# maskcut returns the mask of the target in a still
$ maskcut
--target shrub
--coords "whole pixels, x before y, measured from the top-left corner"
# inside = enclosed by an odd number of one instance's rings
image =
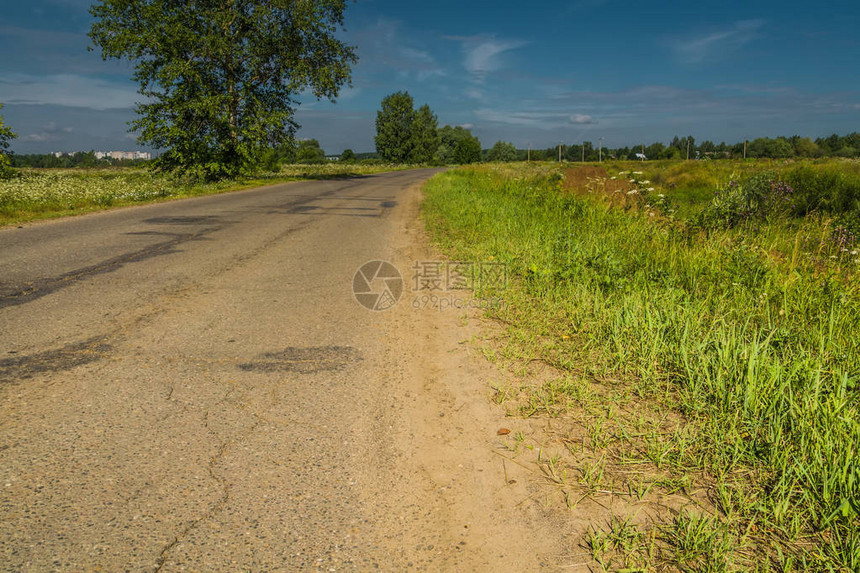
[[[794,188],[786,182],[779,180],[775,174],[770,172],[763,172],[749,177],[742,182],[731,181],[724,190],[718,190],[713,200],[698,217],[697,223],[704,228],[731,228],[750,220],[765,220],[786,215],[792,210],[794,196]]]

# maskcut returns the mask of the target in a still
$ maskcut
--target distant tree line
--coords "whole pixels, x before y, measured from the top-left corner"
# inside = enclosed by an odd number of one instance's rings
[[[127,159],[115,159],[108,157],[98,159],[93,151],[64,154],[59,156],[52,154],[22,154],[10,153],[9,158],[12,167],[47,168],[86,168],[109,167],[114,166],[119,167],[142,166],[149,165],[152,161],[140,159],[133,160]]]
[[[562,161],[597,161],[601,159],[640,159],[640,153],[650,160],[665,159],[714,159],[769,158],[773,159],[835,157],[855,158],[860,157],[860,133],[855,132],[844,136],[834,134],[828,137],[813,139],[796,135],[789,137],[763,138],[729,144],[722,142],[718,144],[707,140],[698,144],[693,136],[681,137],[675,136],[668,145],[661,142],[629,147],[599,149],[592,142],[533,150],[516,150],[516,159],[512,159],[511,145],[501,141],[484,153],[484,159],[490,161],[505,161],[524,160],[528,157],[532,160],[558,161],[560,150]]]

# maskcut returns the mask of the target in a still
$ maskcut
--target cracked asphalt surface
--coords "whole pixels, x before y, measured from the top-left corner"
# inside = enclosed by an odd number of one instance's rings
[[[0,230],[0,571],[195,571],[414,570],[464,571],[541,569],[559,549],[545,515],[520,499],[529,493],[511,489],[493,452],[503,414],[490,409],[488,370],[462,342],[473,334],[456,313],[414,312],[407,292],[399,305],[386,313],[366,311],[352,296],[353,274],[368,260],[389,260],[407,277],[413,261],[430,258],[418,219],[419,187],[434,171],[417,170],[335,181],[304,182],[118,210]]]

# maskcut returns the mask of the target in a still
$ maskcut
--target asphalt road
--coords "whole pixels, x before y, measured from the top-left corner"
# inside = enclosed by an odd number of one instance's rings
[[[504,415],[489,408],[487,375],[464,345],[463,317],[450,313],[417,313],[409,307],[409,267],[415,259],[434,256],[423,243],[417,211],[420,184],[434,172],[425,169],[336,181],[306,182],[124,209],[0,230],[0,571],[148,571],[533,570],[555,549],[545,534],[543,517],[516,502],[529,491],[511,491],[509,476],[491,450]],[[391,261],[404,273],[405,293],[398,307],[375,313],[358,304],[352,293],[356,269],[371,260]]]

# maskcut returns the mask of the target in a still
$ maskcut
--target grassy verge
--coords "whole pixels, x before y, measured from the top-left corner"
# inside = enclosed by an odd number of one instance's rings
[[[621,517],[594,529],[584,543],[605,568],[668,567],[699,571],[742,570],[860,571],[860,407],[860,291],[857,256],[828,241],[832,221],[822,217],[776,220],[759,227],[700,232],[645,205],[633,208],[588,192],[571,193],[556,167],[516,165],[460,169],[435,177],[426,187],[425,214],[428,228],[452,259],[506,262],[512,280],[507,292],[483,294],[504,297],[508,305],[488,312],[507,326],[504,341],[487,352],[511,364],[548,363],[559,376],[536,386],[497,390],[497,398],[514,416],[567,418],[588,437],[569,441],[572,457],[541,466],[552,480],[574,475],[580,491],[626,491],[631,499],[645,494],[702,491],[705,499],[696,512],[679,511],[657,523],[643,524]],[[605,555],[622,554],[612,565]]]
[[[227,192],[292,181],[337,178],[366,175],[399,169],[403,167],[387,165],[373,165],[324,164],[320,165],[296,165],[284,166],[279,173],[270,173],[235,181],[212,183],[189,183],[176,180],[164,175],[132,168],[51,170],[47,169],[27,169],[20,172],[19,176],[8,180],[0,180],[0,226],[41,219],[60,217],[123,206]]]

